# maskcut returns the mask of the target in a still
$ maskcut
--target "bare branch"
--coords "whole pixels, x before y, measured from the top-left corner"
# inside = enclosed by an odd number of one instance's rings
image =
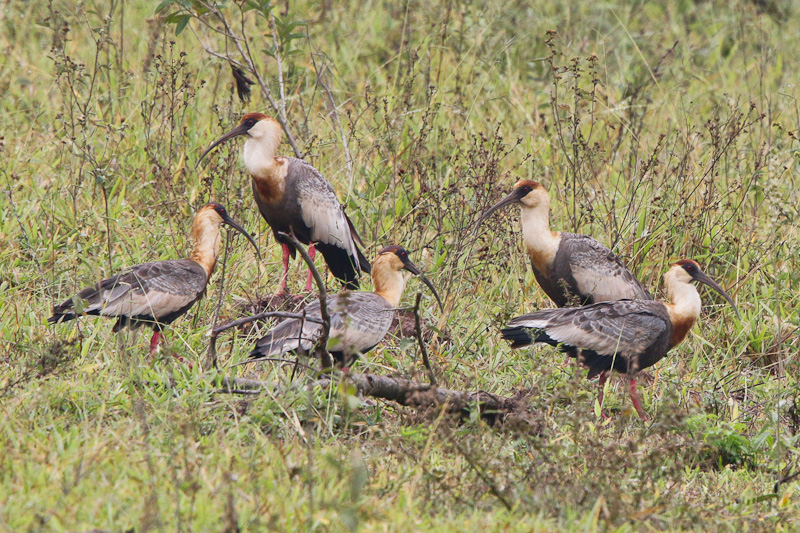
[[[419,310],[421,299],[421,293],[417,292],[414,309],[415,321],[415,331],[417,340],[421,351],[423,362],[428,372],[430,382],[432,386],[437,386],[437,380],[429,360],[427,349],[423,338],[421,324],[421,318]]]
[[[315,69],[318,83],[322,86],[325,91],[330,109],[330,115],[334,121],[339,131],[340,138],[344,151],[348,177],[348,194],[352,193],[353,181],[353,163],[347,139],[338,114],[337,107],[330,89],[325,79],[325,70],[329,70],[327,66],[323,65],[321,71],[314,58],[315,54],[311,53],[312,63]],[[307,39],[309,39],[307,30]]]
[[[272,37],[275,49],[275,56],[277,63],[280,98],[280,108],[281,112],[285,117],[286,113],[286,102],[285,91],[282,67],[281,50],[277,35],[278,34],[275,21],[274,13],[270,10],[270,20],[272,28]]]
[[[217,360],[216,341],[218,336],[229,329],[243,325],[254,321],[272,317],[279,318],[302,319],[318,323],[325,324],[321,321],[310,317],[305,317],[301,314],[276,311],[269,311],[256,314],[248,317],[244,317],[222,325],[213,328],[211,332],[209,345],[208,358],[206,362],[206,367],[210,358],[214,368],[218,370]]]
[[[232,41],[245,64],[241,65],[256,78],[263,96],[267,99],[270,105],[275,112],[277,120],[281,125],[294,152],[296,157],[302,159],[304,156],[303,152],[298,148],[296,141],[288,124],[287,117],[273,97],[271,91],[255,65],[246,35],[243,31],[242,37],[238,36],[232,29],[226,17],[217,7],[213,2],[207,2],[202,0],[198,0],[198,3],[207,9],[223,26],[224,32],[214,29],[215,32],[221,33]],[[201,20],[195,13],[191,13],[196,19]],[[234,61],[229,57],[223,57],[227,60]],[[244,41],[244,48],[241,46]]]
[[[331,357],[326,348],[330,332],[330,317],[327,305],[327,293],[323,279],[316,268],[313,260],[309,255],[304,246],[293,234],[278,232],[278,236],[280,236],[290,240],[306,263],[315,280],[319,290],[318,295],[320,306],[320,312],[322,320],[322,332],[316,343],[315,353],[321,360],[323,371],[333,368],[333,362]],[[311,320],[307,316],[305,320]]]

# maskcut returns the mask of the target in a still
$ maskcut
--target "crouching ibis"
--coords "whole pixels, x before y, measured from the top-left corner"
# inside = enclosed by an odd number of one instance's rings
[[[600,403],[602,407],[604,385],[610,370],[625,373],[629,381],[631,399],[639,417],[646,421],[646,415],[641,405],[636,387],[635,377],[640,370],[652,366],[664,357],[668,351],[683,341],[698,318],[701,308],[700,296],[692,281],[697,281],[709,286],[722,295],[731,305],[738,316],[738,311],[731,297],[692,260],[684,259],[673,264],[663,277],[670,302],[639,300],[601,302],[581,307],[544,310],[513,318],[502,332],[502,337],[510,342],[514,348],[537,343],[545,343],[558,347],[572,357],[577,357],[589,369],[588,378],[600,375]]]
[[[419,277],[430,289],[442,309],[442,304],[433,285],[410,260],[405,249],[397,245],[390,245],[381,250],[372,267],[374,292],[348,291],[328,296],[326,300],[330,318],[330,328],[327,348],[339,366],[347,368],[354,359],[375,347],[384,337],[390,328],[395,310],[398,306],[403,293],[406,281],[402,271],[406,270]],[[307,320],[289,319],[282,322],[258,341],[251,353],[251,363],[287,352],[294,351],[306,353],[314,346],[322,332],[322,324]],[[321,319],[320,305],[318,299],[305,308],[306,316]]]
[[[273,231],[275,238],[283,247],[283,271],[281,292],[286,292],[289,257],[297,255],[293,244],[278,234],[293,234],[301,243],[310,245],[309,254],[313,259],[316,248],[321,252],[333,275],[342,282],[347,289],[358,289],[360,272],[370,272],[370,265],[357,245],[362,243],[352,223],[339,202],[331,185],[318,170],[304,160],[275,155],[282,138],[282,128],[276,120],[262,113],[247,113],[239,124],[212,143],[200,157],[198,164],[215,147],[238,136],[247,136],[243,151],[245,165],[251,176],[253,194],[261,214]],[[311,290],[312,276],[309,270],[306,287],[307,291]]]
[[[535,278],[545,293],[559,307],[625,299],[652,300],[651,295],[613,252],[592,238],[585,235],[551,231],[549,222],[550,200],[548,192],[539,182],[521,179],[507,196],[484,212],[477,223],[476,228],[494,212],[510,204],[519,204],[521,208],[523,238],[530,257]]]
[[[154,332],[150,342],[150,356],[154,354],[163,338],[163,329],[190,309],[203,295],[209,278],[214,271],[219,253],[221,224],[228,224],[246,237],[258,251],[257,245],[250,235],[230,217],[224,207],[217,203],[210,203],[199,209],[194,218],[191,233],[194,243],[193,251],[189,257],[184,259],[159,261],[136,265],[79,292],[76,296],[54,307],[53,316],[48,319],[49,324],[77,318],[82,314],[118,318],[112,329],[116,333],[126,326],[135,329],[143,325],[152,327]]]

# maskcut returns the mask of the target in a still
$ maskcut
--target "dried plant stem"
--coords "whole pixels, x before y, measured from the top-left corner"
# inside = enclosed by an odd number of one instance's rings
[[[317,341],[314,353],[320,358],[323,372],[333,368],[333,360],[326,348],[330,332],[330,317],[327,305],[327,293],[323,279],[316,268],[313,260],[309,255],[303,244],[292,234],[280,232],[277,234],[290,240],[306,263],[319,289],[318,296],[320,304],[320,313],[322,320],[322,331]]]
[[[430,382],[432,386],[437,386],[437,380],[429,360],[427,349],[422,335],[421,318],[419,310],[420,309],[421,293],[417,292],[414,309],[415,323],[415,331],[417,340],[421,351],[423,362],[428,372]]]

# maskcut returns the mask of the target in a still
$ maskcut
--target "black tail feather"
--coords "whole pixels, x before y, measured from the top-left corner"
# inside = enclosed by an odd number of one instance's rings
[[[359,287],[359,282],[360,270],[356,264],[353,257],[344,249],[338,246],[318,242],[315,246],[322,254],[332,274],[343,283],[346,290],[357,290]],[[357,259],[361,262],[363,255]]]

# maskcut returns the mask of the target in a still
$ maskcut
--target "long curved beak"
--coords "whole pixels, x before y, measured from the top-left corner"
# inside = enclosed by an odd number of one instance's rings
[[[256,251],[259,262],[261,259],[260,252],[256,243],[252,236],[237,223],[226,213],[223,217],[223,222],[229,225],[242,234],[246,237],[248,241],[252,244]]]
[[[474,230],[477,230],[480,225],[493,213],[498,210],[508,205],[518,202],[520,198],[518,191],[516,189],[501,200],[489,208],[482,214],[480,218],[474,226]]]
[[[202,154],[195,165],[195,169],[197,169],[204,158],[209,152],[219,145],[235,137],[247,134],[248,130],[244,125],[241,124],[224,134],[212,143]]]
[[[423,282],[431,291],[435,297],[439,305],[441,311],[444,312],[443,305],[437,292],[435,288],[429,279],[423,274],[419,268],[415,265],[406,257],[403,261],[404,269],[421,278]]]
[[[741,318],[737,308],[734,302],[727,292],[723,290],[720,285],[703,272],[698,270],[693,276],[694,279],[710,287],[723,296],[726,300],[733,308],[738,319]]]

